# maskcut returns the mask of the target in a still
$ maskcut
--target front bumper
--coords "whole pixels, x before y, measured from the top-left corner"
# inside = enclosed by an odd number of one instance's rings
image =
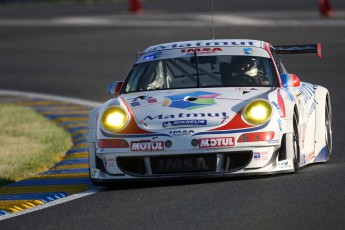
[[[134,180],[159,180],[183,178],[185,179],[192,178],[206,178],[221,177],[262,175],[294,172],[293,163],[292,159],[280,159],[279,154],[279,146],[268,146],[252,148],[241,148],[221,149],[210,152],[203,152],[171,154],[146,154],[142,153],[130,154],[126,153],[124,154],[114,153],[110,151],[95,154],[96,150],[94,145],[90,144],[90,177],[93,182],[104,182]]]

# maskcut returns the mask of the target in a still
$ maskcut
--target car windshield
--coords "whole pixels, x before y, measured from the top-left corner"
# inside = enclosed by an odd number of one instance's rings
[[[270,58],[250,56],[233,56],[229,55],[209,56],[199,56],[193,55],[189,57],[183,57],[155,60],[135,64],[131,70],[124,84],[123,88],[124,92],[134,92],[154,90],[191,88],[224,87],[269,87],[278,86],[277,75],[271,59]]]

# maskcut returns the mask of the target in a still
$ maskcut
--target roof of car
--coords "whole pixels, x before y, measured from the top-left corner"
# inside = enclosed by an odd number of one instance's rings
[[[262,41],[246,39],[218,39],[214,40],[202,40],[188,41],[184,41],[168,43],[160,44],[153,46],[150,47],[145,50],[144,53],[155,51],[159,51],[173,49],[203,47],[251,47],[264,48],[264,42]]]

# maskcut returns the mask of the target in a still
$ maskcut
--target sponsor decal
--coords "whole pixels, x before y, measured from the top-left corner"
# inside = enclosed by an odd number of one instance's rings
[[[283,89],[281,90],[287,94],[290,101],[293,102],[295,101],[294,95],[288,90],[287,89]]]
[[[141,97],[140,96],[138,97],[127,99],[130,101],[130,105],[133,107],[135,107],[143,105],[151,104],[152,103],[156,103],[157,101],[157,99],[153,97],[150,96],[146,97],[147,96]]]
[[[253,49],[251,48],[245,48],[243,49],[244,53],[244,54],[248,55],[252,55],[253,53]]]
[[[280,117],[284,117],[285,115],[281,107],[279,106],[281,105],[279,105],[273,101],[272,102],[272,103],[276,108],[278,112]]]
[[[107,168],[113,168],[117,166],[116,162],[116,158],[115,157],[113,158],[106,158],[105,160],[105,164]]]
[[[289,164],[288,160],[282,160],[284,161],[279,161],[277,162],[277,166],[281,169],[283,169],[290,168],[290,164]]]
[[[163,122],[163,128],[169,127],[184,126],[203,126],[207,125],[207,120],[177,120],[175,121],[171,121]]]
[[[279,143],[279,139],[274,139],[276,140],[268,140],[268,143],[271,144],[275,144]]]
[[[225,147],[234,146],[234,137],[221,137],[217,138],[205,138],[199,139],[199,148],[210,148]]]
[[[193,135],[195,132],[192,130],[171,130],[173,131],[169,131],[169,134],[173,136],[180,136],[189,135]]]
[[[310,105],[310,107],[308,111],[307,118],[309,119],[313,112],[316,108],[317,101],[316,103],[315,98],[315,92],[317,88],[317,85],[315,85],[307,83],[302,83],[301,87],[300,88],[300,93],[303,95],[304,99],[304,103]]]
[[[182,48],[181,53],[195,53],[195,52],[199,54],[208,54],[215,53],[219,51],[224,51],[220,48],[211,48],[208,47],[204,48],[193,48],[183,49]]]
[[[147,116],[142,120],[139,122],[144,123],[148,120],[163,120],[167,119],[184,118],[195,118],[218,117],[224,117],[228,116],[228,113],[226,112],[222,112],[220,113],[187,113],[171,114],[167,115],[161,114],[155,116],[151,116],[149,115]]]
[[[146,56],[144,56],[144,60],[157,59],[161,57],[162,53],[163,52],[157,52]]]
[[[205,107],[207,106],[211,106],[216,104],[215,99],[216,97],[220,95],[220,94],[208,92],[198,91],[197,92],[187,93],[169,96],[166,97],[163,102],[163,106],[166,107],[170,107],[189,110],[192,110]]]
[[[164,141],[149,141],[145,142],[141,141],[142,142],[131,142],[130,149],[132,151],[160,151],[164,150]]]
[[[254,152],[253,155],[253,160],[257,161],[260,160],[268,160],[268,152]]]
[[[91,178],[98,178],[99,176],[100,170],[95,168],[91,168],[90,172],[91,170]]]
[[[317,86],[310,84],[306,83],[302,83],[302,87],[301,85],[300,90],[304,97],[305,101],[306,104],[310,99],[314,98],[316,87],[317,89]]]
[[[280,89],[278,89],[277,94],[277,102],[279,103],[274,105],[277,107],[279,114],[281,118],[285,118],[286,117],[285,104],[282,96],[280,92]]]
[[[162,50],[180,48],[196,47],[213,46],[254,46],[254,42],[252,41],[221,41],[223,42],[217,41],[198,41],[196,42],[190,42],[172,43],[164,45],[159,45],[153,48],[153,50]]]
[[[309,119],[315,109],[316,108],[316,104],[315,99],[311,106],[308,113],[308,117]]]

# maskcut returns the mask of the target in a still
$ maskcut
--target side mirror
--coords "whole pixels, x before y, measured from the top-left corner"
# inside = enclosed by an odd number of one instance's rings
[[[283,87],[286,88],[295,87],[299,87],[301,84],[300,80],[298,76],[294,74],[281,74],[280,77],[282,84]]]
[[[118,96],[121,88],[123,84],[123,81],[113,81],[115,82],[111,82],[109,85],[107,90],[108,94],[116,96]]]

